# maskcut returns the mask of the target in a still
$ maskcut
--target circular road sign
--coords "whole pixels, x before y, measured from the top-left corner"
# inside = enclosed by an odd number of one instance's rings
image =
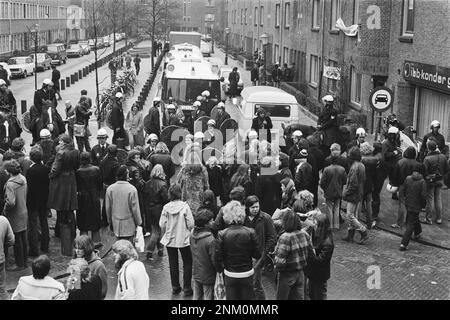
[[[372,92],[369,99],[369,102],[371,106],[374,110],[378,112],[382,112],[388,109],[392,106],[393,100],[393,95],[392,91],[388,88],[383,86],[379,86],[381,87],[376,87]]]

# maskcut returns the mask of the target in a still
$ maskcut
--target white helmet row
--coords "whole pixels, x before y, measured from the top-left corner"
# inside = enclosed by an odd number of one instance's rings
[[[440,128],[440,122],[436,120],[433,120],[431,123],[431,128],[436,128],[434,127]]]
[[[322,100],[324,102],[333,102],[334,100],[333,96],[331,95],[327,95],[323,97]]]
[[[359,128],[356,130],[356,134],[357,136],[366,135],[366,132],[364,128]]]
[[[399,130],[397,127],[393,126],[392,126],[388,129],[388,133],[390,134],[393,133],[391,134],[396,134],[400,131]]]
[[[299,137],[303,136],[303,135],[302,131],[298,130],[297,130],[293,132],[293,137]]]

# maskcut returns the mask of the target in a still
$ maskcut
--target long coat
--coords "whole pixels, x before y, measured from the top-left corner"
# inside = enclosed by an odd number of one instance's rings
[[[78,210],[77,189],[76,178],[75,173],[79,166],[79,151],[74,148],[75,147],[71,144],[69,145],[65,145],[59,149],[57,153],[49,175],[50,181],[48,203],[48,207],[60,211],[67,211]]]
[[[229,75],[228,79],[230,84],[229,93],[228,91],[229,95],[234,96],[238,95],[238,83],[240,79],[240,77],[239,73],[235,72],[231,72]]]
[[[152,178],[146,183],[144,191],[146,206],[146,215],[147,223],[151,226],[159,226],[159,222],[161,215],[162,210],[164,205],[168,203],[168,190],[166,181],[156,178]]]
[[[28,186],[27,201],[27,208],[30,213],[35,210],[41,210],[45,211],[47,207],[47,203],[49,188],[49,176],[50,168],[41,163],[32,166],[28,171],[26,175],[27,182]]]
[[[76,172],[77,187],[79,208],[77,212],[77,224],[80,231],[95,231],[99,230],[101,221],[100,200],[100,195],[103,187],[101,178],[100,169],[95,166],[89,165],[84,167],[79,168]]]
[[[209,189],[209,184],[208,173],[206,169],[203,165],[197,165],[202,167],[198,168],[199,172],[195,174],[189,174],[187,171],[189,166],[182,168],[179,173],[177,179],[178,183],[181,185],[182,191],[182,200],[186,202],[189,206],[194,216],[196,215],[198,209],[201,205],[201,195],[205,190]]]
[[[260,210],[272,215],[276,209],[280,207],[281,203],[282,196],[280,180],[280,175],[277,173],[273,175],[259,175],[256,181],[255,192],[260,200]]]
[[[10,177],[7,182],[5,188],[5,203],[4,212],[10,223],[13,231],[15,233],[21,232],[27,230],[28,220],[28,213],[26,204],[27,192],[27,182],[24,176],[18,173],[18,175]]]

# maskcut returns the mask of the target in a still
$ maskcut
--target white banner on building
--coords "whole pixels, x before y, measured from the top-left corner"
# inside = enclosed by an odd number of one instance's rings
[[[80,29],[81,25],[81,20],[83,15],[82,8],[77,6],[72,5],[67,8],[67,28],[72,30],[73,29]]]
[[[348,36],[352,37],[357,36],[358,30],[358,25],[345,26],[344,22],[340,17],[336,22],[336,27],[342,31]]]
[[[341,79],[340,73],[341,71],[341,69],[337,67],[327,66],[324,65],[323,74],[323,76],[330,79],[339,80]]]

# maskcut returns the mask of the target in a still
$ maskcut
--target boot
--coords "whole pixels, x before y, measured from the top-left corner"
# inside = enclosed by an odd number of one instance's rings
[[[367,230],[363,231],[359,231],[361,235],[361,238],[359,244],[364,244],[367,240],[369,238],[368,235]]]
[[[355,230],[353,228],[352,230],[348,230],[348,235],[345,237],[341,239],[347,241],[349,242],[353,242],[354,234],[355,234]]]

